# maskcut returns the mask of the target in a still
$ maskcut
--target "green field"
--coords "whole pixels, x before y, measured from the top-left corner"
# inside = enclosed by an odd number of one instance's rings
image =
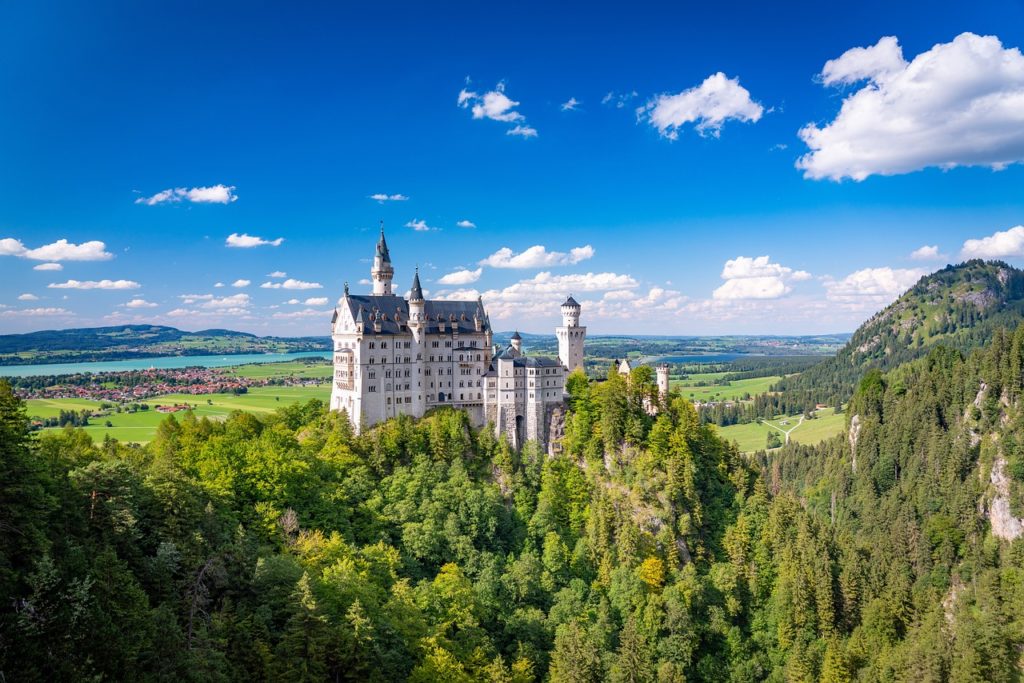
[[[91,419],[91,424],[83,429],[97,441],[102,441],[106,435],[124,442],[146,443],[152,439],[157,426],[167,415],[156,411],[155,406],[187,403],[193,406],[195,415],[221,420],[235,410],[266,414],[286,405],[315,398],[327,401],[330,395],[330,385],[324,385],[312,387],[256,387],[244,395],[222,394],[197,395],[183,394],[171,394],[150,398],[144,402],[151,406],[149,411],[130,413],[112,413],[107,416]],[[99,410],[100,402],[80,399],[31,399],[26,402],[29,416],[42,418],[56,416],[60,410],[79,410],[84,409]],[[104,426],[109,419],[112,427]],[[176,413],[180,418],[183,413]]]
[[[276,363],[253,364],[224,368],[228,374],[243,377],[258,379],[277,377],[286,377],[327,379],[332,376],[333,369],[330,363],[308,363],[300,361],[288,361]]]
[[[779,380],[780,376],[773,376],[736,380],[723,385],[710,383],[730,373],[724,372],[716,373],[699,373],[689,374],[686,379],[681,380],[677,379],[670,380],[670,385],[673,390],[679,391],[682,396],[692,401],[697,400],[703,401],[720,400],[736,400],[748,394],[752,396],[767,392],[772,385]],[[709,386],[695,386],[699,383],[705,383]]]
[[[769,426],[765,423],[751,423],[732,425],[719,428],[721,436],[731,441],[736,441],[742,452],[752,452],[765,449],[769,431],[775,431],[784,440],[781,430],[790,430],[790,441],[807,445],[813,445],[842,432],[845,425],[845,413],[835,414],[833,407],[817,411],[818,418],[811,420],[804,420],[802,424],[797,425],[801,416],[778,417],[770,422],[779,430]]]

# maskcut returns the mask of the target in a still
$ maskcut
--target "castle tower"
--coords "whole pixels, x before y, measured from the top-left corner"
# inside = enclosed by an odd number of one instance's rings
[[[425,321],[425,303],[418,273],[418,268],[417,266],[408,301],[409,307],[409,320],[410,326],[415,325],[422,325]]]
[[[586,327],[579,325],[581,309],[580,304],[570,295],[561,306],[561,311],[563,323],[561,327],[556,328],[556,335],[559,347],[559,358],[563,364],[570,372],[578,368],[583,368],[584,348],[586,333]]]
[[[656,367],[658,394],[659,392],[659,398],[663,401],[667,398],[669,391],[669,365],[666,363],[661,363]]]
[[[380,236],[377,246],[371,273],[373,284],[373,296],[392,296],[392,281],[394,274],[394,270],[391,264],[390,257],[384,234],[383,221],[381,225]]]
[[[522,339],[518,331],[515,331],[510,340],[512,347],[517,355],[522,355],[522,351],[521,347],[522,343]]]

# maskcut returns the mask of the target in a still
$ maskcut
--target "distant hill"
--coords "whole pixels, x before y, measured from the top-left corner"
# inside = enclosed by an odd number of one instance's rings
[[[167,326],[151,325],[121,325],[119,326],[42,331],[20,334],[0,335],[0,365],[31,364],[123,359],[158,356],[313,351],[330,350],[329,337],[262,337],[249,333],[220,329],[213,329],[190,332]]]
[[[869,369],[889,370],[909,360],[924,356],[933,346],[942,345],[965,352],[987,344],[997,328],[1015,329],[1024,319],[1024,272],[1003,262],[972,260],[958,265],[952,265],[922,278],[896,301],[861,325],[838,353],[797,376],[781,381],[776,388],[787,393],[804,392],[810,400],[831,402],[837,398],[848,399],[861,376]]]

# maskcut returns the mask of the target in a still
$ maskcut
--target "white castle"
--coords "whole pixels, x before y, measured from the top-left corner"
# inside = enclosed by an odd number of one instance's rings
[[[394,273],[382,226],[371,273],[374,291],[369,295],[350,295],[347,283],[333,313],[332,328],[334,374],[330,409],[346,411],[356,430],[402,414],[419,417],[432,407],[449,406],[465,410],[476,427],[492,422],[497,435],[506,434],[511,444],[517,448],[530,439],[546,446],[553,419],[562,411],[567,372],[583,366],[586,328],[579,325],[581,306],[570,296],[561,307],[563,325],[556,329],[559,345],[559,359],[526,356],[522,351],[520,335],[516,332],[507,348],[492,347],[492,328],[481,298],[474,301],[424,300],[417,268],[408,299],[395,295],[392,288]]]

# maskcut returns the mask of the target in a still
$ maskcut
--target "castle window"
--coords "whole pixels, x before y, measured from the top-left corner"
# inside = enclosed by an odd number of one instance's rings
[[[387,343],[382,341],[380,346],[381,346],[382,350],[383,349],[387,348]]]
[[[368,387],[368,391],[371,392],[376,392],[377,387],[375,385],[371,385],[369,386]]]
[[[438,348],[439,346],[439,342],[437,341],[432,341],[431,344],[432,348]]]
[[[446,348],[450,348],[452,347],[452,343],[449,339],[448,341],[445,341],[445,346]]]
[[[373,349],[374,347],[375,349],[375,342],[371,341],[370,343],[369,341],[369,348]]]

